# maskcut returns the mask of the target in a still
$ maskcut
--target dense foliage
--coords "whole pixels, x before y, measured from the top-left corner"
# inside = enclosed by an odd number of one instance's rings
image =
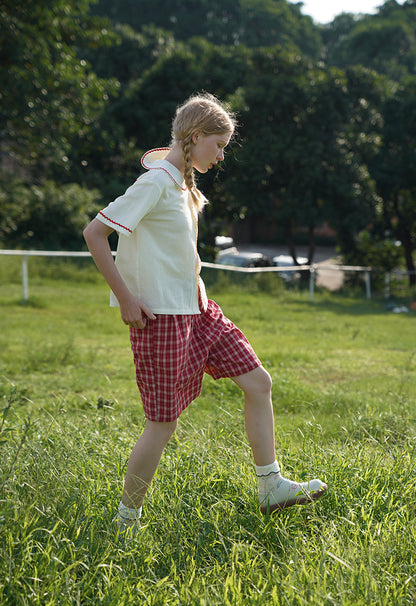
[[[374,15],[340,15],[327,25],[319,25],[301,13],[301,5],[281,0],[213,0],[208,1],[115,0],[30,0],[21,4],[5,0],[0,7],[0,161],[2,192],[0,215],[0,233],[7,246],[76,247],[80,244],[79,225],[99,207],[118,195],[138,176],[140,152],[152,146],[169,144],[171,118],[177,104],[194,91],[207,90],[226,100],[237,113],[240,125],[236,143],[232,146],[220,178],[214,171],[199,181],[212,203],[205,215],[201,234],[204,245],[231,221],[237,227],[245,220],[256,240],[285,241],[294,255],[300,229],[306,230],[313,260],[316,228],[326,222],[336,231],[339,250],[357,263],[362,262],[362,229],[369,237],[375,251],[400,240],[401,259],[410,273],[415,271],[416,226],[414,160],[416,84],[416,1],[387,0]],[[73,191],[77,202],[69,206],[71,218],[61,239],[58,231],[52,240],[41,230],[42,216],[66,201],[68,191]]]
[[[250,47],[281,45],[290,50],[297,50],[315,57],[319,55],[321,43],[318,29],[314,27],[310,17],[302,15],[300,4],[293,4],[284,0],[142,0],[124,0],[117,2],[113,0],[100,0],[93,11],[104,16],[109,16],[114,23],[127,23],[138,32],[144,24],[151,23],[163,29],[171,31],[177,40],[188,40],[193,37],[203,37],[213,44],[232,46],[243,45]]]

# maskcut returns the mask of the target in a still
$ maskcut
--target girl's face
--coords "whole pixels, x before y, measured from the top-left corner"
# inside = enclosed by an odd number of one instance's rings
[[[191,155],[193,166],[199,173],[205,173],[220,161],[224,160],[224,150],[231,138],[231,133],[227,133],[204,136],[199,132],[195,132],[192,138],[192,142]]]

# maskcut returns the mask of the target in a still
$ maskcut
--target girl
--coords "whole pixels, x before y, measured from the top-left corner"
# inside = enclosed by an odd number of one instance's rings
[[[317,479],[302,483],[294,482],[281,476],[275,453],[273,415],[271,397],[271,379],[242,333],[223,313],[215,302],[207,300],[204,286],[200,278],[200,262],[197,251],[197,217],[206,200],[194,184],[194,169],[203,174],[224,159],[224,151],[236,129],[233,115],[211,94],[193,96],[177,109],[172,126],[171,148],[158,148],[144,154],[141,165],[148,170],[120,197],[99,213],[85,229],[84,236],[97,266],[111,288],[111,306],[119,306],[123,322],[129,326],[137,379],[146,418],[145,427],[131,454],[127,468],[123,493],[115,520],[121,530],[135,534],[139,528],[143,501],[164,449],[174,432],[181,412],[199,395],[204,371],[216,379],[229,377],[241,388],[245,397],[245,425],[255,464],[261,513],[265,513],[314,500],[323,495],[328,486]],[[118,232],[119,240],[115,264],[107,238],[114,230]]]

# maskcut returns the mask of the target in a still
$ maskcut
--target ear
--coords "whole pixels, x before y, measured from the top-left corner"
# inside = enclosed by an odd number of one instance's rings
[[[200,130],[196,130],[192,135],[191,140],[193,144],[196,144],[201,133]]]

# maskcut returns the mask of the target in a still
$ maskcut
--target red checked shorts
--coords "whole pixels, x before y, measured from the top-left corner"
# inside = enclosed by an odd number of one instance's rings
[[[222,312],[219,306],[213,301],[208,301],[208,308],[199,315],[159,315],[156,320],[147,322],[146,328],[140,330],[130,327],[130,336],[136,371],[136,377],[146,418],[158,422],[169,422],[177,419],[185,408],[200,394],[204,371],[216,379],[242,375],[258,367],[261,363],[244,335]]]

